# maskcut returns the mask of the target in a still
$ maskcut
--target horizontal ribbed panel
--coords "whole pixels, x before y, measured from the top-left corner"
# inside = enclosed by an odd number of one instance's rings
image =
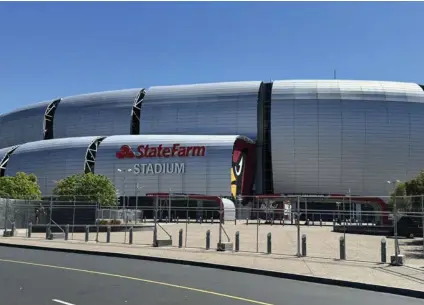
[[[350,187],[353,194],[362,195],[388,195],[390,191],[384,181],[394,179],[405,180],[414,177],[424,166],[424,159],[422,155],[424,148],[424,93],[417,84],[407,83],[355,81],[334,81],[276,81],[273,86],[271,116],[271,133],[274,187],[275,192],[302,193],[346,193]]]
[[[140,134],[212,134],[221,135],[242,134],[256,140],[257,128],[257,106],[259,89],[261,82],[257,81],[250,82],[236,82],[170,86],[151,87],[147,91],[142,105]]]
[[[0,116],[0,148],[2,148],[24,143],[34,141],[42,140],[44,137],[43,129],[44,115],[47,108],[51,101],[46,102],[42,102],[18,109],[14,111]]]
[[[82,136],[101,135],[130,134],[131,115],[132,107],[141,89],[133,89],[103,92],[67,97],[62,99],[56,111],[54,121],[54,138],[61,138]]]
[[[38,178],[41,190],[43,194],[51,194],[56,181],[71,175],[84,172],[84,164],[87,148],[97,137],[82,137],[80,138],[68,138],[40,141],[24,144],[18,147],[11,156],[8,163],[6,171],[6,175],[14,175],[20,171],[28,173],[34,173]]]

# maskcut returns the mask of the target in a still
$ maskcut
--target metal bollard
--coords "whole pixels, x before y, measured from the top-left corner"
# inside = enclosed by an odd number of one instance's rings
[[[246,218],[246,225],[250,224],[249,223],[249,218]]]
[[[181,229],[179,230],[179,234],[178,247],[181,248],[182,248],[183,242],[183,229]]]
[[[237,225],[237,218],[234,219],[234,224]]]
[[[211,223],[215,222],[214,221],[213,217],[211,217]]]
[[[109,226],[107,226],[106,238],[106,242],[109,243],[110,243],[111,231],[111,227]]]
[[[305,257],[307,256],[307,239],[306,234],[303,234],[302,237],[302,256]]]
[[[239,252],[240,240],[240,234],[238,230],[235,234],[235,252]]]
[[[386,263],[387,256],[386,239],[383,237],[381,240],[381,261],[382,263]]]
[[[129,230],[129,243],[130,245],[133,244],[133,227],[130,227]]]
[[[86,226],[85,229],[85,242],[88,242],[89,240],[89,226]]]
[[[30,238],[31,238],[32,230],[32,223],[31,221],[28,225],[27,237]]]
[[[51,229],[49,224],[46,228],[46,239],[49,239],[51,234]]]
[[[210,230],[207,230],[206,235],[206,250],[209,250],[210,248]]]
[[[343,236],[341,236],[340,239],[340,260],[345,260],[346,258],[346,249],[345,240]]]
[[[12,222],[11,229],[11,235],[12,237],[15,236],[15,222]]]
[[[322,219],[320,219],[320,227],[322,227]]]
[[[285,224],[285,219],[283,215],[282,222],[283,227]]]
[[[64,238],[66,242],[68,239],[69,233],[69,229],[70,227],[68,223],[66,226],[65,224],[65,233],[64,231],[65,235]]]
[[[272,246],[271,233],[268,233],[267,236],[267,254],[271,254],[272,250]]]

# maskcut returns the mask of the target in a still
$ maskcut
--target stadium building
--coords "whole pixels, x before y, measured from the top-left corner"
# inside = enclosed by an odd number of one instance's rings
[[[404,180],[412,178],[424,167],[424,87],[414,83],[336,80],[286,80],[270,82],[254,81],[154,87],[95,93],[61,98],[34,104],[0,116],[0,176],[12,175],[20,171],[37,174],[43,194],[50,195],[57,180],[76,173],[89,172],[105,175],[113,181],[123,197],[166,197],[172,192],[191,196],[199,202],[219,202],[219,198],[231,199],[234,204],[251,205],[250,196],[263,196],[285,194],[309,194],[336,199],[350,191],[351,196],[364,196],[359,200],[379,206],[384,209],[385,204],[381,197],[390,193],[386,181],[394,179]]]

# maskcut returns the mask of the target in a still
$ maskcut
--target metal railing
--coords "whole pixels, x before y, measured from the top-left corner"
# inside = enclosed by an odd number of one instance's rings
[[[424,212],[417,209],[408,208],[383,210],[375,209],[350,209],[338,203],[336,209],[317,208],[316,198],[296,196],[291,197],[266,198],[275,202],[260,203],[258,197],[251,197],[259,204],[231,209],[219,207],[208,207],[180,205],[176,201],[174,206],[144,206],[140,204],[136,207],[98,207],[98,205],[42,202],[22,202],[10,200],[0,200],[0,217],[3,229],[15,229],[17,236],[46,239],[46,231],[49,226],[54,239],[64,238],[91,242],[129,244],[144,246],[166,246],[205,249],[205,239],[208,239],[209,249],[218,249],[222,243],[229,243],[236,252],[269,253],[283,255],[303,256],[306,252],[307,239],[307,256],[378,262],[382,261],[383,237],[384,241],[385,256],[405,256],[408,260],[420,262],[424,259],[424,241],[420,238],[423,234]],[[283,202],[284,206],[274,203],[279,201]],[[353,204],[358,199],[351,197]],[[337,198],[337,202],[343,201]]]

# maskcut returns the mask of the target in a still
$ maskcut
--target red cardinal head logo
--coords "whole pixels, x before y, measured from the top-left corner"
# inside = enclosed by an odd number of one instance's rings
[[[116,151],[116,157],[119,159],[129,158],[133,158],[136,156],[129,145],[123,145],[117,153]]]

